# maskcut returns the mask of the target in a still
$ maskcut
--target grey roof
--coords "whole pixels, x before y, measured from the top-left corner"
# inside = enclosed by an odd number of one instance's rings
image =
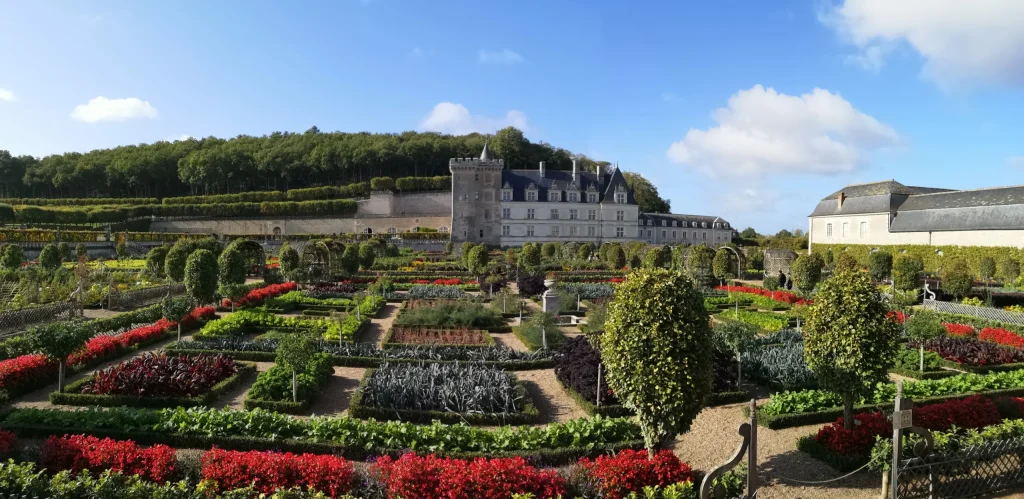
[[[479,158],[482,161],[491,161],[492,157],[489,150],[487,141],[486,143],[485,141],[482,152]]]
[[[833,193],[822,200],[834,200],[838,199],[840,193],[844,194],[846,198],[875,196],[895,194],[904,195],[909,195],[949,191],[945,189],[907,186],[893,180],[849,185]]]
[[[890,223],[889,232],[927,232],[967,230],[991,230],[1024,229],[1024,206],[1016,205],[995,205],[993,206],[978,206],[936,209],[899,210]]]
[[[849,197],[844,200],[842,207],[839,207],[837,198],[826,198],[819,202],[810,217],[823,216],[846,215],[889,212],[899,208],[901,203],[909,197],[905,195],[878,194],[853,197]]]
[[[539,170],[502,170],[502,186],[509,185],[513,191],[513,201],[526,201],[525,190],[532,184],[539,189],[538,200],[547,200],[549,190],[567,191],[574,184],[572,172],[567,170],[545,170],[545,175],[541,178]],[[637,204],[636,200],[631,189],[626,185],[622,174],[616,170],[611,176],[605,176],[603,185],[597,174],[593,172],[580,172],[578,183],[574,186],[582,193],[592,189],[597,191],[600,201],[604,200],[606,193],[612,193],[616,185],[621,181],[626,188],[627,198],[627,204]]]
[[[910,196],[908,200],[900,206],[900,211],[962,208],[973,207],[1016,205],[1024,205],[1024,186],[1010,186],[1005,187],[943,192]]]
[[[692,223],[705,223],[712,224],[717,222],[728,224],[728,221],[716,216],[677,214],[643,213],[639,217],[642,222],[648,219],[657,222],[664,220],[669,221],[673,221]],[[692,227],[692,225],[682,225],[682,227]]]

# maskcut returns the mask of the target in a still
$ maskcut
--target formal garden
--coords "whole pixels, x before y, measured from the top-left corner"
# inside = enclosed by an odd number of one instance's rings
[[[48,244],[37,259],[8,266],[4,252],[10,280],[61,283],[81,310],[92,304],[80,292],[91,279],[108,283],[116,272],[131,273],[134,285],[158,287],[161,293],[125,311],[51,316],[17,328],[0,342],[0,453],[12,460],[0,466],[0,488],[21,497],[191,497],[522,498],[698,498],[703,477],[725,462],[744,439],[736,427],[756,418],[759,497],[877,497],[892,461],[891,415],[897,396],[914,399],[914,425],[934,432],[934,452],[948,456],[967,446],[1024,437],[1024,326],[931,309],[920,291],[935,275],[897,259],[887,273],[850,255],[808,255],[790,262],[785,284],[769,273],[763,281],[737,280],[735,255],[727,250],[623,244],[532,244],[504,251],[470,244],[434,252],[403,250],[380,239],[291,241],[271,256],[253,241],[181,238],[139,257],[100,262]],[[717,477],[711,497],[742,497],[751,471],[742,464]],[[44,296],[22,296],[23,306],[46,305]],[[980,279],[968,289],[1007,287]],[[950,280],[927,288],[949,291]],[[910,456],[916,436],[904,442]]]

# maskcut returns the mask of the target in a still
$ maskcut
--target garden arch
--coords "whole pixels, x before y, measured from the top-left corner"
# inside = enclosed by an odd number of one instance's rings
[[[266,267],[266,252],[261,244],[248,239],[236,239],[230,243],[226,249],[233,248],[241,254],[245,263],[246,277],[260,277],[264,275],[264,271]]]
[[[326,247],[329,254],[329,269],[331,278],[344,274],[343,261],[343,255],[346,248],[345,244],[335,240],[324,240],[323,243]]]
[[[322,241],[310,241],[303,247],[302,254],[302,264],[308,282],[323,282],[329,279],[330,275],[332,255],[326,243]]]

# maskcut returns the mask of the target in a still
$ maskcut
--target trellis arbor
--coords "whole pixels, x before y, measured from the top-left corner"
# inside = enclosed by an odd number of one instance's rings
[[[791,269],[792,263],[797,259],[797,253],[789,249],[771,248],[764,251],[764,276],[769,277],[777,276],[780,271],[789,279],[792,275]]]
[[[254,241],[247,239],[238,239],[229,244],[225,250],[233,248],[237,250],[242,256],[245,263],[246,277],[260,277],[264,275],[264,271],[266,267],[266,254],[262,245]]]
[[[330,276],[332,255],[328,246],[324,241],[308,241],[302,250],[302,267],[305,272],[305,277],[308,282],[324,282],[328,280]]]

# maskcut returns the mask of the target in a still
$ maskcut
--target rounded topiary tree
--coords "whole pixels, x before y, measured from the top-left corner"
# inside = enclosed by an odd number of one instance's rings
[[[472,248],[474,246],[472,242],[467,241],[462,243],[460,256],[464,264],[467,255]]]
[[[852,271],[857,271],[860,269],[860,265],[856,258],[848,253],[842,253],[836,258],[834,269],[835,272]]]
[[[171,248],[170,246],[165,244],[151,249],[147,255],[145,262],[147,271],[148,274],[154,278],[162,279],[166,276],[165,269],[166,258]]]
[[[712,272],[715,278],[722,282],[736,277],[735,272],[736,265],[735,260],[731,252],[724,248],[720,248],[715,253],[712,262]]]
[[[282,246],[279,252],[279,264],[281,272],[287,276],[291,275],[294,271],[300,267],[300,257],[298,251],[293,248],[287,241]]]
[[[65,242],[61,242],[57,245],[57,249],[60,256],[62,262],[66,261],[70,261],[72,257],[70,246]]]
[[[805,295],[811,293],[821,280],[822,269],[824,265],[822,258],[818,254],[802,255],[792,264],[791,269],[792,276],[798,289]]]
[[[222,286],[228,286],[236,284],[244,284],[246,277],[246,264],[245,257],[234,247],[227,247],[218,258],[217,262],[219,274],[219,284]]]
[[[86,257],[88,253],[88,249],[84,243],[79,243],[75,248],[75,256],[78,258]]]
[[[872,277],[876,281],[884,281],[889,279],[892,273],[893,261],[893,256],[889,253],[882,251],[877,251],[869,255],[869,271]]]
[[[919,277],[924,267],[923,262],[919,257],[908,255],[899,255],[894,259],[892,271],[892,276],[895,288],[901,291],[908,291],[914,289],[919,286]]]
[[[834,256],[832,250],[829,248],[824,252],[823,257],[823,263],[826,268],[831,268],[834,264]]]
[[[627,264],[630,270],[634,270],[640,268],[642,265],[642,261],[639,252],[635,252],[630,257],[629,255]]]
[[[668,268],[672,261],[672,252],[670,246],[665,245],[655,248],[651,248],[644,254],[643,261],[643,266],[647,268]]]
[[[176,299],[168,297],[161,301],[161,312],[164,318],[177,324],[177,340],[181,342],[182,328],[182,321],[192,312],[192,307],[188,300],[182,299]]]
[[[44,246],[39,255],[39,263],[42,268],[48,272],[55,272],[61,265],[61,259],[57,245],[49,244]]]
[[[930,340],[940,338],[946,335],[947,331],[937,314],[927,311],[919,311],[906,320],[905,327],[908,336],[919,344],[919,370],[924,372],[924,343]]]
[[[377,256],[377,250],[379,246],[369,241],[365,241],[358,247],[358,253],[360,264],[363,270],[369,270],[372,266]]]
[[[626,257],[624,252],[620,245],[612,245],[607,251],[607,257],[609,265],[611,265],[613,269],[618,270],[623,268],[626,264]]]
[[[480,274],[484,272],[489,262],[489,254],[487,246],[482,244],[472,249],[467,257],[467,268],[471,273]]]
[[[129,255],[127,245],[124,239],[119,239],[116,245],[115,250],[117,255],[119,259],[127,259]]]
[[[527,268],[534,268],[540,265],[541,261],[540,248],[535,244],[531,243],[527,243],[522,248],[519,261],[520,265]]]
[[[557,252],[557,247],[555,243],[551,242],[547,242],[542,245],[541,249],[541,253],[542,257],[546,259],[550,259],[554,258]]]
[[[444,250],[445,254],[452,254],[453,250],[454,250],[454,246],[453,242],[449,241],[445,244]]]
[[[704,288],[709,287],[713,282],[714,277],[712,269],[714,254],[707,246],[701,245],[692,246],[686,256],[686,267],[687,273],[699,287]]]
[[[164,275],[168,278],[175,282],[183,282],[185,275],[185,268],[187,260],[193,248],[187,239],[181,239],[174,244],[165,256],[165,264]]]
[[[944,268],[941,274],[942,283],[941,283],[943,291],[954,296],[959,299],[969,293],[973,285],[974,277],[966,261],[962,259],[956,259]]]
[[[859,272],[841,271],[821,283],[813,304],[809,307],[803,332],[805,341],[804,356],[810,370],[815,373],[823,388],[831,390],[843,398],[844,422],[847,429],[853,428],[852,407],[859,397],[868,392],[875,383],[887,380],[889,368],[893,366],[898,352],[900,327],[894,319],[886,317],[889,311],[868,275]]]
[[[216,295],[218,279],[218,265],[216,256],[209,250],[199,249],[192,253],[186,260],[184,282],[188,296],[197,304],[203,304],[212,302]]]
[[[601,336],[602,359],[607,370],[609,385],[624,404],[635,412],[650,456],[659,443],[689,429],[694,419],[704,406],[713,387],[712,361],[713,341],[702,294],[690,279],[679,273],[661,269],[640,269],[631,273],[624,283],[618,286],[608,310],[605,331]]]
[[[299,372],[304,370],[317,351],[311,339],[306,334],[298,333],[285,335],[281,340],[277,348],[275,362],[292,371],[292,386],[293,402],[298,403],[298,391],[297,376]]]
[[[579,246],[578,253],[578,258],[585,260],[589,259],[593,255],[594,249],[593,243],[586,242]]]
[[[18,269],[24,261],[24,253],[22,247],[17,244],[10,244],[5,247],[3,255],[3,268],[10,270]]]
[[[32,350],[45,356],[50,360],[58,363],[58,392],[63,393],[64,387],[66,364],[69,356],[83,348],[85,344],[93,335],[93,330],[87,323],[78,321],[70,322],[56,322],[32,328],[26,333],[25,338]]]
[[[342,255],[342,269],[348,274],[353,274],[357,272],[359,268],[359,249],[356,244],[352,244],[346,247]]]
[[[758,335],[758,327],[738,321],[729,320],[716,325],[713,329],[715,340],[721,344],[723,350],[728,350],[734,354],[737,364],[737,388],[742,384],[742,354],[747,351],[753,343]]]

